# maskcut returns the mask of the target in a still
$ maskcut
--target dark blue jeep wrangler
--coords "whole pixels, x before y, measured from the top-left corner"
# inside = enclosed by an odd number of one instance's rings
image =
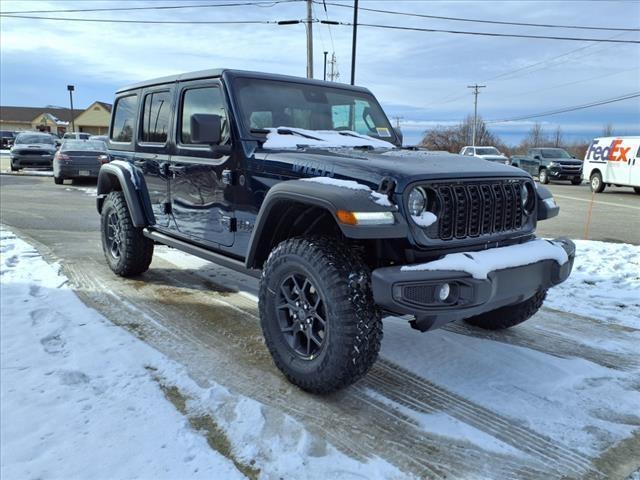
[[[112,162],[102,166],[99,177],[97,206],[101,216],[102,241],[107,263],[118,276],[138,275],[149,269],[155,244],[164,244],[260,278],[259,308],[264,336],[275,363],[291,382],[310,392],[331,392],[362,378],[376,360],[382,337],[382,317],[405,314],[414,328],[424,331],[461,319],[483,328],[503,329],[525,321],[540,308],[548,288],[565,280],[571,272],[575,249],[570,240],[546,241],[534,237],[536,222],[558,214],[552,195],[522,170],[476,158],[402,150],[400,132],[395,131],[374,96],[365,88],[284,76],[228,70],[210,70],[152,80],[121,89],[116,95],[108,140]]]

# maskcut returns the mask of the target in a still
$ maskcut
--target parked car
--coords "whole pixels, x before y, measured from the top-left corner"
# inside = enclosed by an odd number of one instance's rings
[[[491,146],[483,146],[477,147],[469,146],[465,146],[460,150],[460,155],[470,156],[474,156],[485,160],[507,164],[510,164],[510,160],[495,147]]]
[[[630,136],[626,137],[604,137],[593,139],[586,153],[582,173],[582,179],[589,181],[592,191],[596,193],[601,193],[607,185],[628,186],[633,188],[636,193],[640,194],[640,136]]]
[[[13,144],[15,136],[13,132],[5,130],[1,130],[0,133],[0,148],[3,149],[10,149]]]
[[[97,178],[101,165],[108,163],[109,159],[106,145],[103,141],[87,140],[65,140],[55,155],[53,161],[54,184],[62,184],[65,179],[90,178]]]
[[[120,89],[116,94],[110,128],[109,152],[114,160],[100,168],[97,190],[97,209],[100,214],[102,246],[107,265],[119,276],[139,275],[149,269],[155,244],[165,244],[260,278],[259,313],[267,347],[279,369],[289,380],[308,392],[329,393],[352,383],[369,371],[379,354],[383,315],[411,315],[411,326],[423,332],[462,319],[485,329],[504,329],[525,321],[541,307],[548,288],[564,281],[572,270],[575,246],[569,239],[544,240],[534,237],[537,222],[557,215],[559,209],[546,187],[536,187],[530,175],[519,169],[462,155],[453,163],[450,155],[395,155],[402,142],[372,92],[362,87],[263,73],[228,70],[208,70],[152,80]]]
[[[544,147],[542,148],[530,148],[525,156],[512,156],[512,165],[522,169],[534,176],[538,176],[540,183],[544,184],[548,184],[550,180],[570,180],[573,185],[579,185],[582,180],[581,178],[583,162],[570,154],[563,149],[559,148]]]
[[[49,133],[31,132],[22,132],[15,138],[13,146],[10,151],[10,161],[11,171],[18,171],[25,167],[47,167],[51,168],[53,157],[56,151],[56,146],[53,138]]]
[[[108,135],[91,135],[89,138],[89,140],[95,140],[99,141],[108,142]]]
[[[68,132],[63,135],[63,140],[89,140],[90,136],[92,135],[88,133],[78,132]]]

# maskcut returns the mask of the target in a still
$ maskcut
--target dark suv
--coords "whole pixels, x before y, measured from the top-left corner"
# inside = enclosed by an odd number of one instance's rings
[[[540,308],[548,289],[569,277],[576,248],[570,240],[540,240],[533,235],[538,222],[559,212],[548,189],[536,186],[527,172],[463,155],[454,163],[449,154],[420,157],[420,152],[400,151],[401,140],[373,95],[363,88],[292,77],[228,70],[210,70],[151,80],[117,91],[109,134],[110,163],[100,167],[97,207],[101,215],[102,243],[108,266],[120,276],[137,275],[149,269],[155,244],[168,245],[260,278],[259,309],[265,341],[278,368],[295,384],[310,392],[329,392],[350,384],[367,372],[378,356],[384,315],[409,315],[412,327],[424,331],[461,319],[486,329],[503,329],[525,321]]]
[[[582,181],[581,177],[582,171],[582,161],[576,158],[561,148],[530,148],[525,156],[513,156],[511,160],[512,165],[521,168],[534,176],[538,176],[540,183],[544,184],[548,184],[551,179],[558,180],[570,180],[573,185],[579,185]]]

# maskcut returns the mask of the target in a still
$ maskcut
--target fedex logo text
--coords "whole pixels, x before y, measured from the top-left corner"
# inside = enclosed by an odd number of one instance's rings
[[[614,139],[609,146],[603,147],[598,145],[599,141],[595,139],[590,146],[587,153],[587,159],[590,160],[613,161],[626,162],[630,159],[627,158],[628,153],[631,149],[631,147],[623,148],[621,139]]]

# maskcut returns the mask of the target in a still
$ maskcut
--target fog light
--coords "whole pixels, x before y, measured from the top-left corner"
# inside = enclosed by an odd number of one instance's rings
[[[451,286],[447,283],[446,283],[442,285],[438,288],[437,296],[438,294],[438,299],[443,302],[446,301],[449,296],[451,291]]]

